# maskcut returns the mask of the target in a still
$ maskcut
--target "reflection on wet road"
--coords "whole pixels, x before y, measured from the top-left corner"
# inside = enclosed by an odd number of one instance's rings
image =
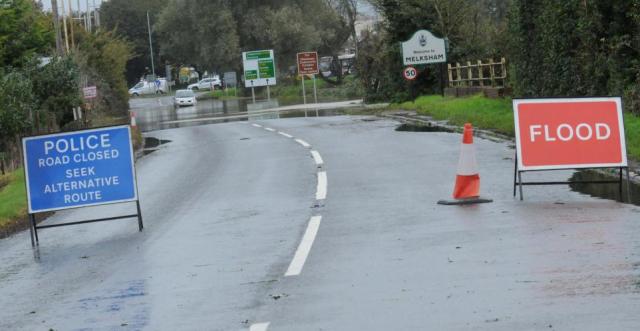
[[[212,99],[199,101],[196,106],[184,107],[177,108],[173,106],[173,97],[168,96],[157,98],[135,98],[130,101],[131,110],[136,114],[137,123],[143,132],[214,123],[220,123],[236,121],[257,120],[264,120],[281,118],[319,116],[330,116],[344,114],[339,108],[361,107],[361,100],[324,103],[316,105],[298,105],[302,101],[293,99],[286,102],[281,102],[276,99],[258,101],[254,103],[249,99],[243,98],[227,100]]]

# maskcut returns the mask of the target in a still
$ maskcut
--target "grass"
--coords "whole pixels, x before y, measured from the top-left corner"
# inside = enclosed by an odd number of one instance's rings
[[[414,101],[389,106],[394,109],[416,110],[419,114],[428,115],[438,120],[447,120],[452,124],[461,126],[465,123],[472,123],[475,127],[490,130],[514,137],[514,121],[511,98],[499,99],[490,99],[481,95],[477,95],[465,98],[454,98],[431,95],[419,97]],[[624,116],[627,150],[630,157],[636,160],[640,160],[640,117],[625,111]]]
[[[391,106],[396,108],[416,110],[420,114],[432,116],[436,120],[448,120],[451,124],[458,125],[462,125],[468,122],[479,128],[491,130],[512,136],[514,136],[514,124],[511,99],[490,99],[480,95],[473,96],[465,98],[454,98],[431,95],[419,97],[414,101]]]
[[[198,96],[197,99],[199,101],[212,99],[225,100],[234,100],[242,97],[240,96],[242,95],[237,95],[236,88],[228,88],[224,90],[219,90],[209,91]]]
[[[24,173],[22,169],[18,169],[1,177],[8,179],[8,184],[0,189],[0,227],[13,220],[26,217],[26,197]]]

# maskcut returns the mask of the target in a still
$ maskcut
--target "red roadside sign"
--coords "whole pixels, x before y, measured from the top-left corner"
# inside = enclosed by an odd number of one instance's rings
[[[519,171],[605,167],[627,167],[627,160],[621,100],[619,97],[603,98],[528,99],[513,99],[518,167]]]
[[[319,74],[318,57],[317,52],[302,52],[297,54],[298,74],[301,75],[314,75]]]
[[[84,99],[95,99],[97,96],[97,90],[96,86],[89,86],[91,87],[87,87],[83,88],[83,93]]]

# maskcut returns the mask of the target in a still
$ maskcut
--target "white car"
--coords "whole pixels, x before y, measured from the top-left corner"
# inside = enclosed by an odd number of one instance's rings
[[[188,85],[187,89],[194,90],[211,90],[215,88],[221,88],[222,84],[221,79],[217,76],[215,76],[215,77],[203,79],[196,83]]]
[[[167,82],[165,78],[160,78],[153,82],[151,82],[142,80],[129,90],[129,96],[136,97],[141,95],[158,94],[162,94],[167,93]]]
[[[174,107],[189,106],[195,106],[197,103],[196,97],[193,91],[188,89],[186,90],[177,90],[174,99]]]

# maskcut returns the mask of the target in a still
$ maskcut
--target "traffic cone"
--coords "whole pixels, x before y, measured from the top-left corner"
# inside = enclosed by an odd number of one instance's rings
[[[129,125],[133,128],[136,128],[137,126],[135,115],[135,112],[130,112],[131,124]]]
[[[480,178],[475,153],[475,149],[473,143],[473,127],[469,122],[464,125],[463,140],[459,159],[456,179],[453,194],[454,200],[444,200],[438,201],[438,204],[451,205],[485,203],[492,202],[492,200],[480,198]]]

